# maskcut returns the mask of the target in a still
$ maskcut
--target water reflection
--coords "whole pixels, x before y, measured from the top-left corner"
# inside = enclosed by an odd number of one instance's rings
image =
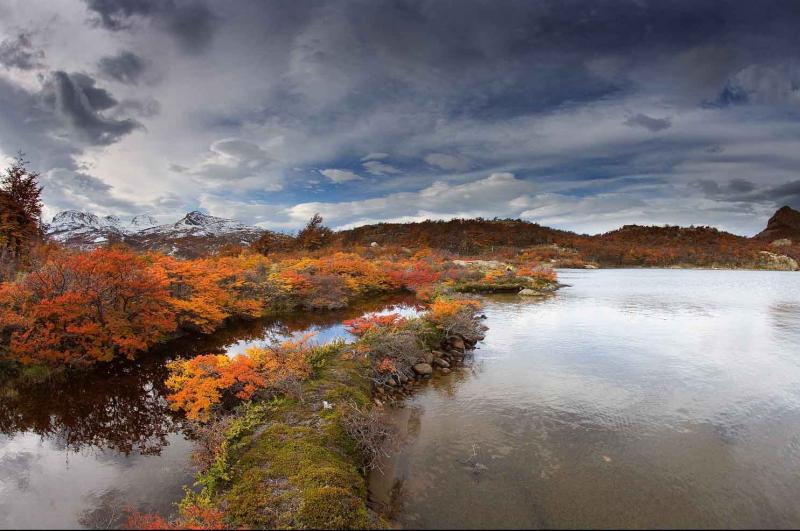
[[[173,503],[182,497],[184,485],[192,484],[193,471],[190,466],[191,443],[182,432],[183,419],[168,407],[164,382],[167,375],[166,363],[169,359],[207,353],[236,354],[249,345],[262,343],[309,331],[319,332],[318,341],[347,336],[341,321],[372,312],[397,311],[415,313],[415,301],[409,297],[386,297],[352,307],[344,311],[307,313],[284,318],[237,323],[211,336],[184,337],[132,362],[106,364],[78,375],[54,379],[43,384],[31,384],[21,380],[2,382],[0,409],[0,528],[77,527],[104,528],[122,524],[122,507],[127,506],[168,515],[175,511]]]
[[[413,413],[416,433],[386,469],[387,476],[372,482],[372,498],[391,504],[390,486],[403,493],[398,519],[404,527],[767,527],[797,527],[800,523],[799,435],[800,431],[800,280],[796,274],[718,271],[630,270],[626,271],[566,271],[560,279],[573,286],[540,303],[496,301],[487,305],[489,332],[475,356],[477,369],[453,387],[443,379],[419,393],[395,419],[402,428]]]
[[[163,361],[151,356],[131,364],[113,364],[92,370],[85,374],[56,379],[43,384],[29,384],[14,381],[4,393],[3,406],[0,410],[0,432],[7,434],[31,432],[49,440],[55,448],[77,451],[87,446],[111,449],[123,455],[136,451],[143,454],[157,454],[167,441],[167,435],[175,431],[176,419],[165,403],[163,382],[167,373]]]

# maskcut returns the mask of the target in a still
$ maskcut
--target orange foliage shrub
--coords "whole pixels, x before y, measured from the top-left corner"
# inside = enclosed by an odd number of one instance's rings
[[[268,386],[276,386],[293,379],[305,379],[311,375],[311,367],[307,359],[308,354],[311,348],[310,341],[316,333],[310,332],[296,338],[292,338],[275,345],[264,347],[250,347],[245,352],[245,356],[251,359],[259,372],[263,373]]]
[[[350,299],[372,293],[377,293],[396,289],[389,278],[383,271],[379,264],[352,253],[344,253],[340,252],[318,258],[309,257],[283,260],[273,278],[284,294],[297,304],[309,308],[319,308],[332,309],[344,307]]]
[[[356,336],[361,336],[371,331],[376,327],[397,327],[406,320],[397,313],[391,313],[384,315],[379,315],[375,314],[363,316],[358,318],[344,321],[343,324],[348,332]]]
[[[544,268],[540,266],[535,268],[524,266],[519,268],[516,273],[516,275],[529,277],[535,279],[541,279],[550,282],[554,282],[558,279],[555,270],[548,268]]]
[[[224,400],[225,396],[234,397],[240,400],[248,400],[259,390],[277,386],[293,379],[307,378],[312,371],[307,359],[309,348],[309,341],[313,334],[307,334],[297,339],[290,339],[275,346],[265,347],[251,347],[244,354],[231,358],[225,355],[205,354],[186,360],[176,360],[168,364],[170,375],[166,382],[167,387],[174,392],[167,397],[172,409],[185,411],[187,418],[192,420],[207,421],[212,409]]]
[[[194,529],[198,530],[213,529],[224,529],[229,527],[224,524],[223,514],[219,509],[191,505],[181,509],[181,514],[175,521],[170,521],[157,514],[142,513],[138,511],[126,509],[127,519],[125,525],[126,529],[148,530],[173,529]]]
[[[431,302],[428,317],[433,323],[441,324],[459,313],[467,311],[471,313],[480,308],[481,305],[479,301],[471,299],[445,299],[441,298]]]
[[[210,259],[202,259],[185,261],[162,255],[154,255],[155,267],[162,270],[167,279],[170,292],[170,303],[176,314],[178,326],[208,333],[216,329],[230,314],[225,311],[224,304],[229,296],[221,285],[224,273],[218,269]]]
[[[205,354],[188,360],[176,360],[168,364],[170,375],[166,382],[167,387],[175,392],[167,397],[173,410],[183,409],[189,419],[204,421],[208,419],[211,408],[221,402],[223,391],[232,391],[239,399],[249,399],[256,390],[265,387],[264,378],[255,371],[252,360],[243,356],[238,356],[232,359],[224,355]]]
[[[170,309],[166,278],[161,272],[147,268],[144,258],[126,250],[111,248],[76,254],[64,253],[41,268],[28,274],[16,284],[4,287],[0,296],[4,317],[0,321],[9,337],[9,351],[14,358],[24,363],[40,362],[81,365],[110,360],[118,355],[131,358],[137,352],[145,350],[175,330],[174,312]]]

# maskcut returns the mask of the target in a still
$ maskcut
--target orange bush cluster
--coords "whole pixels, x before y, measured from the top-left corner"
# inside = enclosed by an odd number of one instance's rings
[[[368,315],[354,319],[344,321],[343,323],[348,332],[356,336],[362,336],[369,332],[377,327],[396,327],[406,320],[397,313],[391,313],[383,315],[374,314]]]
[[[443,254],[426,249],[415,253],[387,254],[334,252],[320,255],[267,257],[253,252],[182,260],[156,253],[138,254],[121,247],[108,247],[86,252],[52,251],[43,263],[12,282],[0,283],[0,356],[19,362],[79,366],[120,357],[131,357],[184,330],[208,333],[218,329],[230,318],[255,318],[269,311],[297,308],[327,309],[342,308],[358,297],[401,290],[411,291],[424,301],[432,298],[435,284],[465,281],[480,282],[483,274],[472,268],[458,265]],[[525,274],[546,278],[553,274],[532,269]],[[509,274],[504,271],[488,273],[488,277]]]
[[[440,324],[446,321],[450,318],[459,313],[468,311],[473,312],[481,307],[480,301],[472,299],[447,299],[441,298],[435,300],[430,304],[429,319],[435,323]]]
[[[157,514],[145,513],[130,509],[126,509],[127,517],[125,525],[125,529],[148,530],[173,529],[186,529],[201,530],[230,528],[225,525],[223,512],[214,508],[201,507],[197,505],[191,505],[182,509],[179,517],[171,521]]]
[[[168,364],[170,375],[165,384],[173,393],[167,397],[172,409],[184,411],[190,420],[207,421],[213,408],[224,400],[225,396],[234,397],[240,400],[248,400],[259,390],[277,386],[290,380],[307,378],[312,373],[307,358],[310,348],[309,341],[313,334],[307,334],[299,338],[291,339],[271,347],[251,347],[244,354],[233,357],[217,354],[207,354],[184,360],[175,360]]]
[[[101,249],[90,253],[64,254],[15,283],[3,285],[0,291],[0,328],[8,338],[9,351],[20,361],[76,365],[109,360],[116,356],[132,357],[136,352],[146,349],[176,329],[176,324],[170,302],[167,277],[161,271],[148,267],[144,257],[116,249]]]

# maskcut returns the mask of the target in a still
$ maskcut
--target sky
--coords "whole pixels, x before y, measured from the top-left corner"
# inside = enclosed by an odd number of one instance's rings
[[[345,228],[373,222],[472,217],[520,218],[582,233],[599,233],[630,223],[711,225],[746,236],[760,232],[771,214],[783,204],[800,207],[800,1],[655,0],[551,1],[407,0],[312,1],[90,0],[5,0],[0,3],[0,162],[22,150],[43,182],[47,217],[68,208],[123,217],[146,213],[170,222],[193,209],[279,231],[294,231],[318,211],[330,227]]]

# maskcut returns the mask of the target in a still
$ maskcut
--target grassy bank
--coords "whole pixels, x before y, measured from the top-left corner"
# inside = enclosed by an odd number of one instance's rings
[[[345,420],[353,407],[370,408],[370,387],[365,360],[346,356],[343,348],[331,348],[319,375],[305,381],[296,396],[280,396],[264,402],[243,404],[234,414],[212,466],[197,477],[201,492],[188,494],[182,506],[216,507],[223,512],[225,524],[231,527],[264,528],[370,528],[384,526],[379,517],[366,508],[366,481],[359,469],[362,463],[360,451],[346,432]]]

